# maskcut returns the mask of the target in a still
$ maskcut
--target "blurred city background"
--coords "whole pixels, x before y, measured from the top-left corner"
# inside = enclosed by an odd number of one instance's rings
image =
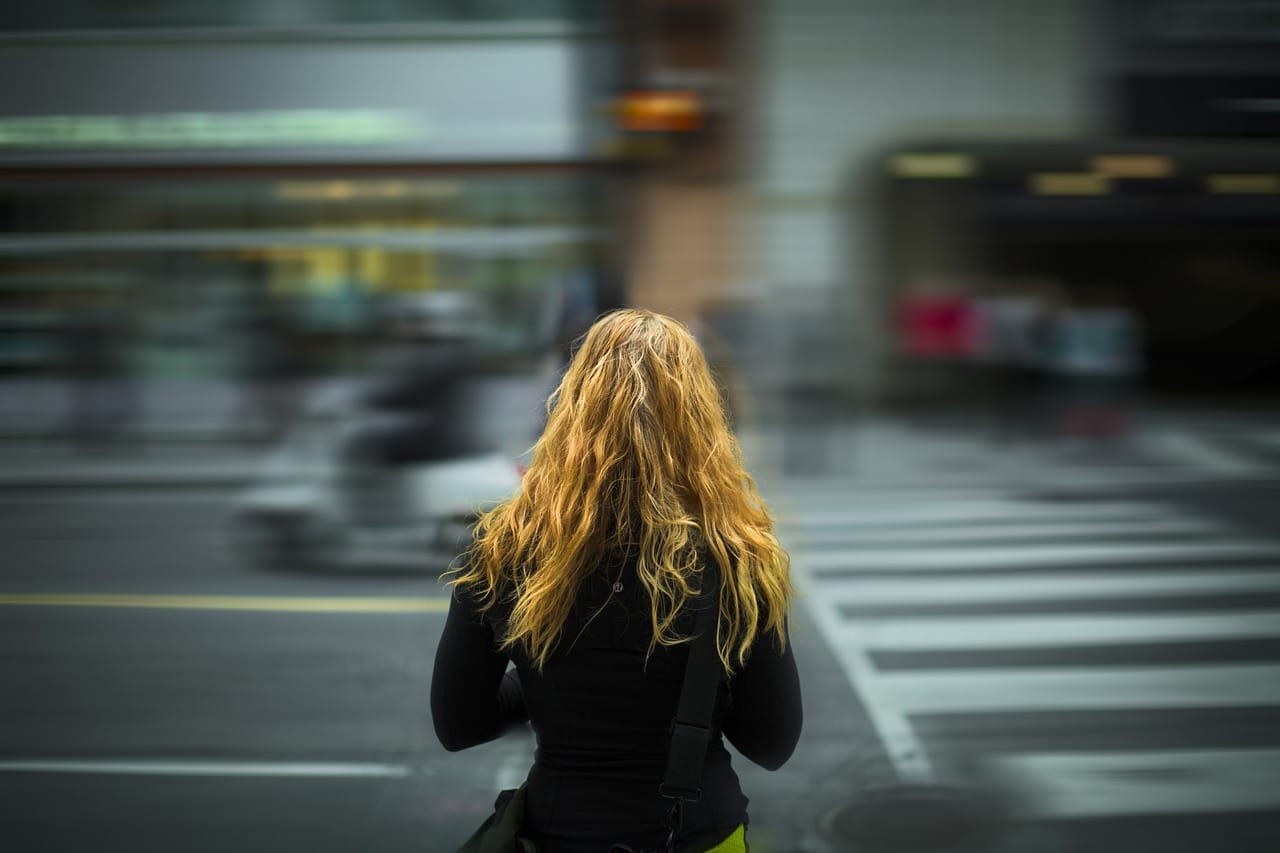
[[[752,849],[764,851],[1279,851],[1280,841],[1280,6],[1276,0],[51,0],[0,5],[0,823],[10,850],[451,851],[530,765],[529,734],[450,756],[434,741],[427,706],[431,663],[448,600],[440,581],[477,509],[514,491],[573,341],[599,313],[618,306],[650,307],[689,322],[721,377],[750,468],[773,507],[802,593],[792,625],[805,686],[806,732],[794,760],[774,774],[737,762],[752,804]]]

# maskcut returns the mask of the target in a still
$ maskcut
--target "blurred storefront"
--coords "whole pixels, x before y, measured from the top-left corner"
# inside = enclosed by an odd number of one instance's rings
[[[1275,145],[1242,140],[1106,139],[1056,143],[934,143],[906,147],[886,156],[884,186],[886,278],[899,358],[893,374],[899,398],[1025,391],[1028,379],[1051,383],[1082,374],[1123,379],[1150,392],[1230,393],[1280,388],[1280,154]],[[947,347],[925,333],[924,313],[943,304],[952,308]]]
[[[1098,213],[1095,264],[1129,263],[1125,281],[1089,273],[1091,293],[1137,300],[1147,369],[1196,364],[1227,338],[1208,335],[1209,349],[1178,345],[1171,293],[1127,283],[1204,271],[1177,290],[1191,317],[1231,313],[1229,293],[1252,288],[1273,269],[1257,217],[1276,198],[1274,163],[1248,159],[1276,141],[1280,75],[1273,1],[1159,0],[931,3],[918,7],[889,0],[827,0],[742,4],[719,0],[425,0],[130,4],[85,0],[0,9],[0,75],[38,83],[0,91],[0,373],[41,376],[68,366],[69,317],[113,323],[141,375],[220,375],[238,368],[234,343],[281,328],[307,370],[356,370],[384,318],[425,292],[467,291],[480,306],[495,354],[559,349],[593,313],[624,301],[735,329],[750,346],[748,371],[764,392],[798,390],[821,401],[879,403],[910,395],[901,325],[904,291],[922,288],[949,298],[984,276],[1081,280],[1061,269],[1079,260],[1080,211],[1130,205],[1229,208],[1247,219],[1223,224],[1212,254],[1195,260],[1139,240],[1140,217],[1118,232]],[[1115,178],[1105,199],[1080,192],[1100,181],[1091,159],[1111,152],[1174,158],[1176,173],[1161,179]],[[895,171],[898,155],[955,153],[993,176],[957,180]],[[1085,175],[1037,195],[1026,181],[1040,172]],[[963,216],[971,188],[1004,212]],[[1001,293],[1005,326],[1020,294]]]
[[[566,2],[470,2],[174,4],[135,6],[88,0],[76,4],[17,5],[0,12],[0,76],[32,84],[5,87],[0,100],[0,374],[45,377],[72,369],[87,326],[101,326],[104,350],[140,378],[230,377],[255,359],[284,374],[358,371],[387,324],[411,312],[421,294],[464,291],[474,308],[473,329],[496,361],[530,359],[554,346],[568,316],[619,300],[608,270],[613,234],[605,215],[609,175],[601,160],[595,85],[606,86],[614,49],[607,28],[588,5]]]
[[[1098,6],[1099,45],[1093,72],[1101,122],[1096,130],[1036,141],[995,133],[979,140],[952,133],[905,142],[877,158],[885,319],[923,301],[947,298],[964,303],[973,325],[972,345],[965,352],[927,353],[900,335],[893,381],[899,396],[1000,389],[1010,374],[1040,376],[1051,383],[1081,371],[1127,376],[1145,391],[1222,395],[1272,393],[1280,388],[1280,209],[1280,4],[1118,0]],[[991,345],[994,313],[1003,313],[1005,330],[1024,342],[1019,353],[995,353]]]
[[[885,0],[805,0],[764,5],[752,28],[757,57],[750,242],[757,272],[780,317],[808,305],[776,352],[789,377],[822,389],[827,398],[876,405],[972,392],[979,370],[932,370],[940,362],[989,363],[974,329],[981,313],[995,297],[1004,327],[1039,305],[1066,312],[1085,311],[1133,338],[1119,349],[1140,349],[1142,380],[1149,388],[1215,393],[1254,384],[1275,386],[1277,266],[1274,254],[1280,55],[1275,2],[1232,3],[1219,0],[1134,0],[901,4]],[[802,342],[815,336],[845,342],[830,358],[815,358]],[[1117,324],[1100,316],[1114,307],[1127,317]]]
[[[1099,5],[1062,0],[1029,4],[1008,0],[915,4],[881,0],[804,0],[766,4],[753,29],[758,57],[758,104],[752,124],[754,174],[749,232],[756,270],[780,317],[793,317],[779,337],[776,357],[789,375],[834,404],[879,404],[895,396],[896,326],[888,280],[881,187],[885,152],[923,135],[972,140],[996,137],[1011,140],[1067,138],[1094,132],[1104,120],[1091,88],[1098,63]],[[806,343],[815,338],[836,343],[823,358]]]

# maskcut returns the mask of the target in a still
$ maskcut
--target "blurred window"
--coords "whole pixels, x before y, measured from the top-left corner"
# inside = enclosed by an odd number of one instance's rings
[[[271,305],[273,335],[285,337],[292,367],[314,375],[366,369],[399,307],[426,293],[463,292],[479,308],[471,331],[495,367],[535,358],[551,345],[545,319],[562,297],[566,283],[585,271],[598,230],[588,208],[583,175],[570,173],[355,176],[335,172],[331,175],[232,180],[220,177],[23,181],[0,187],[0,209],[7,229],[0,236],[0,374],[48,374],[63,371],[72,320],[103,304],[131,321],[124,340],[131,369],[146,377],[235,375],[254,312]]]

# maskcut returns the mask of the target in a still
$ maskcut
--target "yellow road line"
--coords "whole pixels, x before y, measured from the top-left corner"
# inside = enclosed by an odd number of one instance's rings
[[[312,597],[130,594],[0,594],[0,606],[133,608],[319,613],[447,613],[449,601],[448,597]]]

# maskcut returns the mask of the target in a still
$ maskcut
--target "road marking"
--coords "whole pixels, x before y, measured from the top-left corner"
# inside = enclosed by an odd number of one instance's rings
[[[855,524],[845,529],[829,529],[809,532],[803,536],[804,544],[814,548],[832,546],[942,544],[972,542],[987,542],[995,545],[1001,542],[1024,540],[1041,541],[1064,537],[1087,540],[1094,536],[1222,533],[1227,529],[1224,525],[1206,520],[1152,518],[1123,521],[1110,520],[1090,522],[1038,523],[1028,524],[1006,523],[935,527],[921,526],[876,526],[865,529]]]
[[[925,550],[905,548],[852,548],[814,552],[808,560],[811,570],[847,569],[851,575],[862,569],[878,570],[893,569],[904,571],[1024,569],[1039,565],[1118,563],[1173,559],[1177,560],[1246,557],[1275,558],[1280,566],[1280,543],[1256,540],[1244,542],[1226,541],[1219,543],[1190,542],[1136,543],[1058,543],[1043,545],[1019,545],[999,547],[974,547]]]
[[[1280,665],[1266,664],[1218,665],[1214,664],[1172,666],[1006,669],[966,669],[962,672],[933,670],[881,674],[878,682],[892,704],[910,714],[1011,711],[1044,711],[1238,707],[1280,704]]]
[[[1015,576],[944,578],[901,576],[889,578],[831,578],[823,581],[823,595],[841,604],[855,604],[869,607],[903,605],[938,605],[1040,601],[1044,600],[1189,596],[1210,593],[1263,592],[1280,591],[1280,572],[1268,573],[1215,570],[1183,573],[1122,572],[1103,574],[1058,573],[1023,577]]]
[[[1142,443],[1151,451],[1171,456],[1177,462],[1217,474],[1251,474],[1259,468],[1257,464],[1225,450],[1218,444],[1214,444],[1199,436],[1186,433],[1165,432],[1149,435]]]
[[[532,741],[526,742],[522,740],[523,749],[518,745],[505,756],[500,763],[495,773],[494,785],[495,789],[500,791],[519,787],[526,779],[534,762],[535,758]]]
[[[113,594],[0,594],[0,606],[129,608],[316,613],[442,613],[448,611],[449,597],[314,597]]]
[[[1048,467],[1007,476],[1003,482],[987,481],[961,481],[959,477],[950,482],[920,479],[909,487],[899,485],[896,478],[880,487],[868,480],[863,481],[870,503],[877,494],[888,499],[898,499],[913,494],[924,500],[948,493],[958,501],[966,500],[971,494],[979,498],[1021,489],[1024,493],[1034,489],[1061,490],[1065,489],[1122,490],[1136,487],[1227,482],[1238,485],[1274,483],[1275,467],[1255,463],[1250,469],[1229,474],[1218,471],[1184,468],[1130,468],[1108,465],[1088,467],[1064,464],[1053,468]],[[831,504],[817,499],[810,504],[828,509]]]
[[[802,597],[827,644],[835,651],[840,640],[836,658],[852,688],[861,701],[881,743],[899,778],[905,781],[926,782],[933,778],[933,767],[913,726],[900,706],[888,700],[880,686],[881,676],[871,659],[866,643],[862,641],[857,623],[844,621],[833,601],[821,594],[821,585],[813,582],[802,557],[792,563],[795,580],[801,591],[812,591]]]
[[[1095,615],[1081,614],[1019,616],[946,616],[914,619],[860,620],[857,642],[877,651],[983,650],[1020,648],[1071,647],[1102,645],[1213,640],[1280,638],[1280,611],[1233,611],[1221,613],[1204,613]]]
[[[70,491],[66,489],[58,489],[51,491],[16,489],[12,491],[0,491],[0,503],[20,503],[24,505],[42,504],[63,505],[71,503],[88,503],[101,506],[104,502],[111,506],[119,506],[123,504],[161,504],[166,505],[191,504],[224,507],[232,502],[227,489],[149,489],[143,493],[117,490],[104,497],[102,490],[90,487],[83,491]]]
[[[834,507],[828,502],[815,503],[810,509],[798,506],[789,523],[803,529],[826,526],[842,529],[877,528],[885,524],[906,524],[989,521],[1004,522],[1020,519],[1054,522],[1066,520],[1112,522],[1124,520],[1181,518],[1181,513],[1157,505],[1125,503],[1062,504],[1007,501],[986,501],[958,503],[905,502],[898,505],[883,499],[869,506]]]
[[[1194,750],[1122,752],[1078,752],[1011,754],[991,760],[989,765],[1004,785],[1027,796],[1029,809],[1039,817],[1088,818],[1133,814],[1138,815],[1267,811],[1280,807],[1280,749],[1253,748],[1246,750]]]
[[[1143,443],[1154,452],[1161,452],[1174,457],[1175,461],[1210,472],[1229,475],[1248,474],[1256,471],[1259,466],[1197,436],[1182,432],[1164,432],[1147,437]]]
[[[846,497],[872,502],[878,499],[918,500],[923,499],[1003,500],[1017,492],[1010,484],[980,483],[973,485],[958,483],[940,486],[936,491],[913,483],[893,481],[874,482],[864,477],[853,481],[847,476],[786,477],[785,481],[777,481],[776,489],[801,499],[811,497],[823,499]]]
[[[273,762],[163,760],[136,761],[118,760],[0,760],[0,772],[181,776],[220,777],[302,777],[325,778],[374,777],[405,777],[410,771],[406,765],[367,763]]]

